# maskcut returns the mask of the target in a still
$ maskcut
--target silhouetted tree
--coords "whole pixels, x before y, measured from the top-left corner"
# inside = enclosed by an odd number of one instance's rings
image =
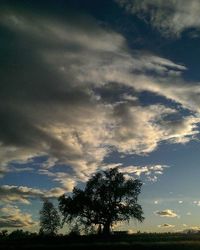
[[[128,221],[133,218],[141,222],[144,220],[142,208],[138,203],[138,196],[140,193],[142,184],[139,180],[135,180],[131,179],[126,180],[123,173],[120,173],[117,168],[113,168],[102,172],[99,172],[89,179],[84,190],[75,187],[71,195],[67,197],[64,195],[59,198],[59,206],[60,210],[64,217],[64,221],[71,222],[74,220],[77,220],[87,226],[95,225],[99,225],[99,233],[102,226],[102,233],[109,236],[111,227],[115,223],[121,221]]]
[[[18,229],[13,231],[9,234],[9,238],[12,239],[21,239],[28,238],[29,237],[31,233],[29,231],[25,231],[21,229]]]
[[[0,233],[0,237],[7,237],[8,235],[8,230],[2,230]]]
[[[42,209],[40,211],[40,234],[49,234],[53,235],[56,234],[60,226],[60,218],[58,212],[55,208],[53,204],[53,203],[46,199],[45,198]]]

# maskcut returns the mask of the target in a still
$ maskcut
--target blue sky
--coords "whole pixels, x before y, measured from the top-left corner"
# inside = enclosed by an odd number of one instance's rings
[[[155,0],[121,0],[91,1],[87,0],[51,1],[2,1],[0,11],[0,65],[1,86],[0,101],[0,211],[1,215],[0,228],[33,230],[38,230],[38,213],[42,204],[41,199],[46,197],[54,201],[63,193],[70,193],[74,186],[84,187],[84,183],[97,171],[117,166],[127,177],[138,178],[144,182],[140,200],[146,220],[141,224],[132,221],[128,224],[116,225],[115,229],[126,229],[132,231],[148,231],[152,232],[177,231],[200,228],[199,214],[200,210],[199,181],[200,171],[199,141],[200,109],[199,60],[200,23],[199,19],[200,1],[172,0],[167,1]]]

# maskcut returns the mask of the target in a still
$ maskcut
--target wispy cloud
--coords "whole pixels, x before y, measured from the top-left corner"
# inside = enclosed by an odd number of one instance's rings
[[[60,183],[65,191],[66,192],[71,192],[75,186],[76,186],[78,181],[85,181],[81,178],[82,179],[78,179],[76,176],[72,176],[68,173],[62,172],[51,172],[50,170],[44,169],[40,169],[38,173],[42,175],[50,176],[49,177],[53,180]]]
[[[145,166],[131,166],[123,167],[125,166],[119,167],[119,171],[129,176],[136,177],[140,178],[141,177],[144,175],[149,181],[156,181],[158,177],[159,176],[163,174],[165,169],[168,168],[169,168],[169,166],[161,165],[149,165]]]
[[[200,9],[200,2],[197,0],[193,0],[189,1],[185,0],[170,0],[166,1],[158,0],[115,0],[128,11],[131,12],[147,22],[151,23],[153,27],[157,28],[163,35],[168,36],[179,37],[182,32],[190,28],[194,28],[199,29],[200,27],[199,13]]]
[[[22,211],[16,206],[7,205],[7,206],[0,208],[0,215],[1,213],[0,220],[0,228],[29,228],[33,226],[37,225],[37,222],[33,221],[31,215],[32,214],[20,212]]]
[[[1,202],[10,203],[14,202],[18,202],[26,204],[30,204],[30,200],[47,197],[48,198],[55,198],[60,196],[65,193],[65,190],[61,188],[58,187],[50,189],[51,190],[44,190],[33,188],[28,187],[24,186],[15,186],[7,185],[4,185],[0,186],[0,196]]]

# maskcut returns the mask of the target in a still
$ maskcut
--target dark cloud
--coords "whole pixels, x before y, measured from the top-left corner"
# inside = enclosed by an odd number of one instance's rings
[[[166,229],[171,228],[175,227],[175,225],[169,224],[167,223],[163,223],[165,224],[158,225],[158,227],[163,228],[168,228]]]
[[[3,169],[6,164],[14,160],[27,162],[27,160],[36,156],[43,155],[55,159],[54,163],[63,163],[72,166],[79,179],[85,179],[97,169],[111,149],[127,154],[134,153],[138,154],[151,152],[156,149],[160,141],[164,140],[177,143],[184,143],[191,140],[198,132],[197,124],[200,120],[194,115],[179,120],[174,130],[174,124],[164,120],[163,116],[178,111],[160,104],[142,106],[142,100],[138,100],[138,92],[149,91],[180,103],[185,106],[197,108],[198,100],[195,91],[185,88],[180,80],[180,75],[186,68],[167,59],[148,53],[129,50],[125,37],[107,28],[102,28],[96,20],[79,12],[57,16],[57,11],[52,14],[53,10],[50,3],[49,11],[44,11],[43,7],[31,1],[30,5],[24,4],[4,6],[0,13],[0,32],[2,36],[0,51],[2,55],[0,71],[1,78],[0,87],[0,153]],[[178,77],[179,83],[174,90],[174,84],[167,84]],[[34,13],[33,8],[39,8],[41,12]],[[191,96],[195,100],[195,104],[190,104]],[[150,72],[154,72],[151,77]]]

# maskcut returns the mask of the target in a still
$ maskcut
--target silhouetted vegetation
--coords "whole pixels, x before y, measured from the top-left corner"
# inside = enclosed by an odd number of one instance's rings
[[[67,235],[42,235],[25,231],[20,230],[16,230],[11,233],[4,234],[0,233],[0,246],[1,250],[8,249],[95,249],[103,249],[101,248],[109,249],[134,249],[138,250],[149,249],[166,249],[175,250],[183,249],[187,250],[200,249],[200,233],[191,234],[175,233],[137,233],[132,235],[126,234],[120,235],[120,233],[111,235],[105,239],[105,236],[101,235],[77,235],[73,234]]]
[[[132,218],[140,221],[144,220],[142,208],[138,203],[138,196],[141,190],[141,182],[138,180],[125,179],[124,175],[119,172],[117,168],[112,169],[97,173],[87,181],[84,191],[78,188],[74,188],[72,194],[67,197],[63,196],[59,198],[59,207],[64,217],[64,222],[68,223],[69,232],[65,235],[61,234],[57,234],[61,224],[59,214],[52,202],[46,199],[40,212],[40,229],[39,233],[34,233],[17,229],[9,233],[6,229],[0,232],[0,250],[9,249],[94,249],[98,250],[103,248],[110,249],[128,249],[143,250],[152,249],[189,250],[200,249],[200,232],[194,233],[166,233],[140,233],[130,234],[126,231],[117,232],[113,231],[111,235],[110,229],[113,224],[120,221],[127,221]],[[80,228],[84,225],[85,235],[81,235]]]
[[[78,188],[74,188],[73,193],[67,197],[64,195],[59,198],[59,204],[60,210],[64,217],[64,220],[69,223],[75,222],[81,225],[85,225],[86,227],[97,226],[100,234],[108,235],[110,234],[111,226],[115,223],[123,221],[128,221],[133,218],[141,222],[144,220],[142,208],[138,203],[138,196],[140,193],[142,184],[139,180],[135,180],[131,179],[126,180],[123,173],[120,173],[117,168],[113,168],[105,171],[96,173],[94,176],[89,179],[84,190]]]
[[[53,203],[46,199],[45,198],[42,209],[40,211],[40,234],[46,234],[53,235],[57,233],[59,228],[60,228],[60,218],[58,212],[54,206]]]

